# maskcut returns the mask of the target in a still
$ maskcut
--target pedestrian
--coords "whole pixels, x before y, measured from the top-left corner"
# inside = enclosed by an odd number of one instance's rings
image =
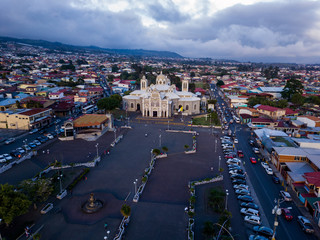
[[[211,171],[213,171],[213,167],[211,167]]]
[[[49,149],[47,149],[47,154],[49,154]]]
[[[105,221],[104,226],[105,230],[107,230],[108,225]]]
[[[86,182],[87,178],[85,175],[85,180]]]

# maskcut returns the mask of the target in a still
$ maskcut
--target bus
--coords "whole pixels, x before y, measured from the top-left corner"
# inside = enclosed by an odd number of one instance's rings
[[[96,112],[96,107],[93,105],[89,105],[87,106],[82,109],[82,113],[85,114],[89,114],[94,112],[95,110]]]

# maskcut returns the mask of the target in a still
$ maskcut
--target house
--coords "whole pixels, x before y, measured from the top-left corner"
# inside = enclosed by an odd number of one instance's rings
[[[280,98],[281,96],[282,90],[283,92],[283,87],[260,87],[256,90],[262,91],[260,92],[270,94],[275,98]]]
[[[51,119],[52,109],[38,108],[34,108],[36,109],[23,109],[9,110],[2,112],[0,112],[0,128],[16,129],[23,130],[29,130],[35,128],[39,128],[50,125]]]
[[[286,110],[284,109],[274,107],[266,105],[260,105],[256,107],[256,108],[261,115],[265,115],[273,119],[278,119],[284,116],[285,116]]]
[[[312,116],[301,115],[303,116],[298,116],[297,119],[298,120],[306,124],[308,128],[309,127],[320,127],[320,118]]]
[[[51,92],[50,94],[49,92],[48,98],[52,100],[56,100],[61,99],[64,97],[64,93],[62,92]]]
[[[248,96],[244,96],[240,95],[240,96],[231,95],[226,98],[228,98],[228,102],[229,104],[232,108],[245,107],[247,106],[249,96],[248,98]]]

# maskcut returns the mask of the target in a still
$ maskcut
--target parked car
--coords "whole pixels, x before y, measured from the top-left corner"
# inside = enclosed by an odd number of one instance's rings
[[[264,168],[268,168],[270,166],[265,162],[261,162],[262,167]]]
[[[252,147],[254,145],[254,141],[253,140],[249,140],[249,143]]]
[[[259,206],[256,204],[252,202],[242,202],[240,205],[241,207],[250,208],[254,209],[259,210]]]
[[[48,133],[50,134],[47,134],[48,139],[53,139],[54,138],[52,134]]]
[[[7,160],[12,160],[13,158],[8,154],[2,154],[1,156]]]
[[[242,150],[238,150],[237,153],[238,157],[244,157],[243,151]]]
[[[22,148],[20,147],[15,150],[21,153],[21,154],[25,153],[25,150]]]
[[[289,209],[285,208],[281,208],[281,212],[283,216],[284,216],[287,221],[291,221],[293,218],[293,217]]]
[[[245,175],[243,174],[234,174],[229,177],[232,179],[244,179],[242,180],[246,179]]]
[[[37,147],[37,145],[33,143],[29,143],[29,145],[28,146],[32,149]]]
[[[253,152],[257,154],[260,153],[258,148],[253,148]]]
[[[280,180],[277,176],[273,175],[272,178],[273,182],[277,184],[280,183]]]
[[[255,209],[247,208],[241,208],[240,212],[242,212],[240,213],[248,216],[250,215],[251,216],[259,216],[259,211]]]
[[[234,158],[232,159],[227,160],[227,164],[235,164],[240,165],[241,163],[241,161],[239,160],[235,160]]]
[[[225,155],[224,157],[227,159],[231,159],[235,157],[235,155]]]
[[[228,164],[228,166],[229,170],[240,169],[242,169],[241,166],[240,166],[236,164]]]
[[[13,157],[21,158],[19,157],[21,157],[21,153],[15,150],[11,152],[10,151],[10,155]]]
[[[242,201],[245,202],[253,202],[253,198],[251,196],[247,195],[241,195],[237,197],[237,199]]]
[[[33,134],[39,131],[36,127],[34,130],[33,128],[30,132],[29,130],[29,134]]]
[[[256,159],[254,157],[250,157],[251,164],[252,162],[253,164],[257,163]]]
[[[0,156],[0,163],[4,163],[8,161],[4,158]]]
[[[240,184],[232,186],[235,188],[233,189],[242,189],[249,190],[249,186],[244,184]]]
[[[297,218],[298,218],[297,220],[301,227],[304,232],[309,233],[314,233],[314,230],[310,221],[306,218],[302,216],[298,216]]]
[[[254,216],[245,216],[244,221],[254,225],[261,225],[261,221],[260,217]]]
[[[263,237],[265,236],[257,235],[250,235],[249,238],[249,240],[267,240],[270,238]]]
[[[243,174],[244,173],[242,169],[232,169],[234,170],[231,170],[230,169],[229,174]]]
[[[233,181],[232,179],[232,184],[246,184],[246,180],[242,179],[234,179]]]
[[[266,171],[268,175],[273,175],[273,171],[270,167],[266,167],[268,168],[265,168],[265,172]]]
[[[14,142],[15,142],[15,138],[10,138],[6,140],[5,143],[6,144],[8,145]]]
[[[253,231],[259,235],[261,235],[269,238],[273,236],[273,230],[271,228],[264,226],[255,226],[254,228],[253,226]]]
[[[234,192],[238,195],[251,195],[250,191],[248,190],[242,189],[238,189]]]
[[[281,190],[280,192],[280,196],[283,197],[284,200],[287,201],[292,201],[291,195],[289,193],[285,191]]]
[[[238,143],[238,139],[234,139],[234,143]]]

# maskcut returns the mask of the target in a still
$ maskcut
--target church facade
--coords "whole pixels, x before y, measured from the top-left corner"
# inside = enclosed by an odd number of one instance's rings
[[[166,76],[161,73],[157,76],[156,80],[156,84],[152,84],[148,87],[148,81],[145,76],[141,79],[140,84],[140,90],[136,90],[132,92],[128,95],[123,97],[123,101],[124,109],[127,109],[129,111],[141,111],[142,116],[148,117],[167,118],[180,113],[180,112],[184,115],[191,115],[200,113],[200,98],[194,94],[188,91],[189,86],[189,82],[186,80],[182,80],[182,91],[177,91],[175,85],[170,83],[170,79]]]

